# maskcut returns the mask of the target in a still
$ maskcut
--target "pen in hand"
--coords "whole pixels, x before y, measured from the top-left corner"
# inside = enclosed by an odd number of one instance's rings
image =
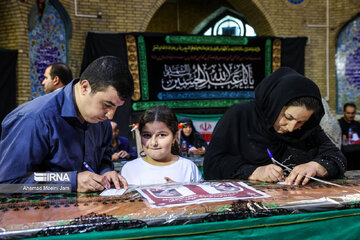
[[[95,173],[95,171],[84,161],[83,163],[86,169],[93,173]],[[107,183],[106,183],[104,187],[106,188],[104,189],[109,189],[110,183],[108,179],[107,178],[106,176],[105,178]]]
[[[86,169],[93,173],[95,173],[95,171],[84,161],[83,163]]]
[[[274,159],[274,158],[269,149],[267,147],[267,150],[268,154],[271,159],[274,165],[275,164],[276,164],[284,168],[288,171],[290,172],[294,170],[285,165],[281,163]],[[340,187],[342,186],[334,183],[333,183],[317,178],[305,175],[306,176],[299,174],[297,174],[303,177],[305,177],[322,183],[335,186]]]

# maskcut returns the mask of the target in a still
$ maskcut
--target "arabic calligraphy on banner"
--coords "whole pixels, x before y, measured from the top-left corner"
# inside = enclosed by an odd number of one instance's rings
[[[191,90],[214,89],[226,89],[230,90],[235,89],[254,89],[255,82],[253,78],[252,70],[252,66],[250,65],[227,63],[209,64],[203,63],[205,64],[187,64],[179,65],[181,64],[170,65],[164,64],[164,68],[163,77],[161,81],[163,90],[168,91],[176,89],[177,90]]]
[[[218,37],[213,44],[209,38],[202,44],[201,40],[196,42],[189,42],[188,38],[197,39],[193,36],[173,36],[147,36],[140,39],[139,43],[140,67],[142,71],[141,79],[142,83],[146,82],[148,87],[142,89],[142,100],[148,101],[169,100],[206,99],[214,99],[214,96],[218,96],[224,99],[246,99],[253,98],[253,92],[258,83],[266,76],[266,41],[269,39],[261,38],[249,38],[245,40],[233,37],[225,38],[222,45]]]

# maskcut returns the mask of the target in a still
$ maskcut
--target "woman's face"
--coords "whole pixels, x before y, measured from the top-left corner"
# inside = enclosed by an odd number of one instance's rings
[[[176,139],[171,131],[165,123],[159,121],[150,122],[145,124],[145,125],[142,129],[141,136],[141,140],[144,152],[146,153],[146,155],[157,161],[166,161],[171,160],[172,156],[171,152],[171,148]]]
[[[286,107],[283,107],[278,117],[273,126],[275,131],[280,134],[284,134],[288,132],[291,132],[299,128],[304,125],[306,121],[308,121],[311,116],[314,112],[311,110],[307,110],[305,106],[290,106]]]
[[[190,136],[190,135],[192,132],[192,127],[190,125],[186,125],[183,129],[183,132],[186,137]]]

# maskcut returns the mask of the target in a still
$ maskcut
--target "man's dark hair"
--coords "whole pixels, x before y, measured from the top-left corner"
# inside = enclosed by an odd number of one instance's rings
[[[120,59],[114,56],[105,56],[97,59],[92,62],[84,71],[81,75],[80,81],[87,80],[90,84],[92,91],[90,92],[94,93],[105,90],[110,86],[114,87],[117,91],[120,98],[127,99],[133,95],[134,89],[133,79],[131,75],[127,65],[123,63]]]
[[[50,73],[51,79],[54,79],[56,75],[57,76],[58,76],[63,84],[64,85],[66,85],[71,82],[73,78],[71,69],[65,64],[60,62],[59,62],[49,65],[49,68],[51,65]]]
[[[356,105],[354,103],[350,102],[349,103],[345,103],[343,109],[344,113],[346,109],[348,106],[355,108],[356,111]]]

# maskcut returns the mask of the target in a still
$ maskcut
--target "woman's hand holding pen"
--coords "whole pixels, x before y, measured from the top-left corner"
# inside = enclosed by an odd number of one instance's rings
[[[109,181],[106,176],[101,176],[95,173],[88,171],[83,171],[85,172],[81,172],[77,173],[77,192],[88,192],[101,191],[105,189],[106,188],[110,188],[110,184]]]
[[[261,166],[255,169],[255,171],[250,175],[249,180],[254,180],[266,182],[273,182],[282,181],[284,178],[284,176],[282,168],[274,164],[268,164],[270,165]]]

